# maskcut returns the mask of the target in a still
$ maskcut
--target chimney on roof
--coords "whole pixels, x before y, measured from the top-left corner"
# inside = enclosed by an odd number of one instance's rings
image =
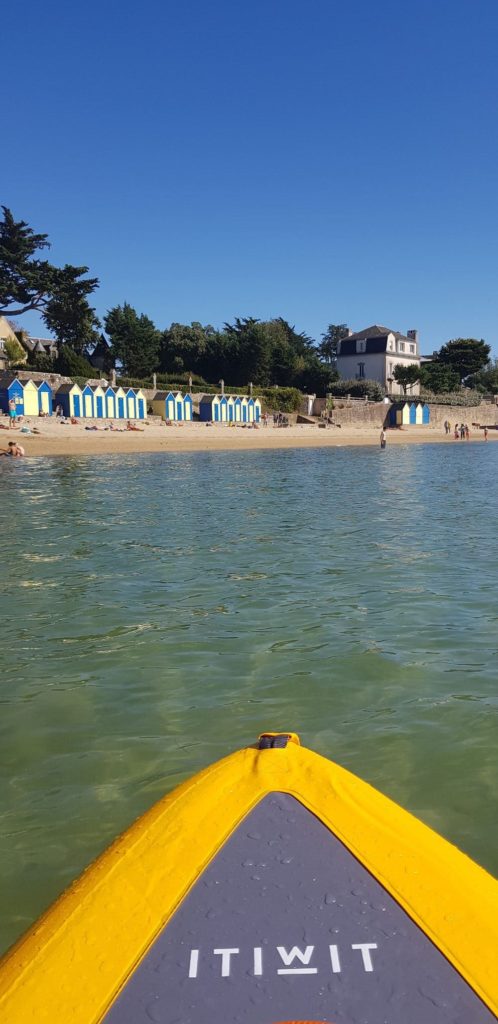
[[[407,331],[407,337],[418,345],[418,330],[414,329]]]
[[[353,333],[352,329],[348,327],[347,330],[347,337],[351,337]]]

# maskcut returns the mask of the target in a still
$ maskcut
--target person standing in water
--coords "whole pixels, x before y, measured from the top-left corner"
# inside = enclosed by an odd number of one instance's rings
[[[382,429],[380,437],[380,445],[381,449],[385,449],[386,447],[386,434],[384,429]]]

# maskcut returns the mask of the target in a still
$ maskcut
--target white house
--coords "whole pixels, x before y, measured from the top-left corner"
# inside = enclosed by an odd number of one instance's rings
[[[403,389],[394,379],[394,370],[397,365],[418,367],[420,363],[418,336],[418,330],[409,330],[406,335],[379,325],[375,325],[358,332],[352,333],[338,343],[337,356],[337,371],[342,379],[368,379],[377,381],[391,394],[403,394]],[[409,394],[419,394],[420,388],[418,383],[409,388]]]

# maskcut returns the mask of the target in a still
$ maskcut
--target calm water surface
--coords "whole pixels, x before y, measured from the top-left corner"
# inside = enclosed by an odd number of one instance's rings
[[[191,773],[270,728],[299,730],[304,742],[367,778],[498,874],[497,650],[498,646],[498,444],[395,447],[387,450],[351,449],[31,460],[0,464],[2,560],[2,654],[0,726],[0,777],[1,948],[5,948],[108,842],[163,793]]]

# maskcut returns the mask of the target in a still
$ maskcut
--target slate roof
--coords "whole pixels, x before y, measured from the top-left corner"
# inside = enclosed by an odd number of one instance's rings
[[[371,339],[377,337],[385,338],[389,334],[393,334],[396,339],[413,343],[413,339],[408,338],[408,336],[384,326],[376,325],[372,325],[372,326],[350,335],[348,340],[360,340]]]

